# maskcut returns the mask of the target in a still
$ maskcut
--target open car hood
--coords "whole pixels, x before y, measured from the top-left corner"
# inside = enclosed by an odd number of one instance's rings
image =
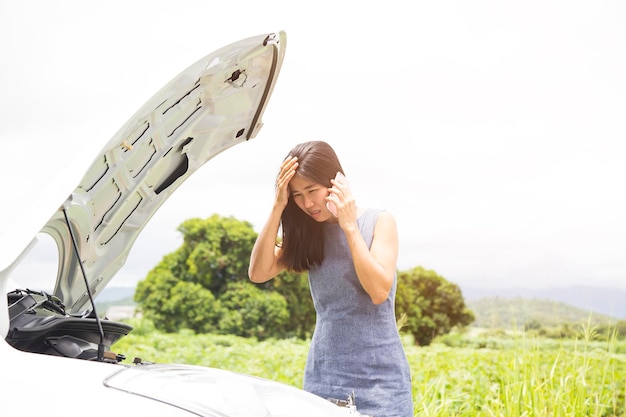
[[[156,211],[183,182],[206,162],[224,150],[255,137],[262,125],[261,118],[276,82],[285,52],[286,36],[284,31],[245,39],[225,47],[203,58],[182,72],[159,91],[119,130],[100,152],[78,185],[47,222],[41,231],[52,236],[59,249],[59,267],[53,295],[61,299],[69,314],[76,314],[90,308],[89,297],[83,278],[83,270],[94,298],[104,288],[123,265],[138,235]]]

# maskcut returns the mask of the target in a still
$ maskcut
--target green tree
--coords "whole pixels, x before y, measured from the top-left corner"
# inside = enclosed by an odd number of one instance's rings
[[[183,222],[177,230],[183,234],[183,245],[179,250],[185,259],[185,264],[181,272],[184,272],[182,278],[189,281],[197,282],[217,295],[221,294],[225,289],[228,283],[247,279],[247,271],[249,263],[249,257],[257,235],[249,222],[240,221],[230,217],[222,217],[218,215],[214,215],[206,219],[191,219]]]
[[[168,331],[177,327],[176,318],[172,316],[170,311],[165,308],[165,305],[170,296],[171,289],[180,281],[176,274],[174,269],[178,263],[176,253],[172,253],[163,257],[162,261],[148,273],[146,279],[138,282],[135,290],[134,299],[143,316],[153,321],[156,328]]]
[[[155,327],[167,332],[174,332],[182,328],[186,328],[203,333],[217,330],[217,323],[221,315],[221,308],[219,303],[211,292],[198,284],[179,280],[173,275],[172,270],[160,266],[154,269],[148,274],[148,278],[138,283],[135,293],[135,300],[140,302],[141,310],[144,316],[153,321]]]
[[[134,298],[142,314],[153,321],[157,329],[171,333],[185,327],[198,332],[226,332],[237,335],[264,338],[281,336],[280,331],[284,332],[289,314],[284,297],[272,290],[270,286],[252,284],[247,277],[249,257],[257,235],[250,223],[239,221],[233,218],[214,215],[206,219],[192,219],[184,221],[178,229],[183,235],[183,244],[173,252],[165,256],[159,264],[137,286]]]
[[[268,338],[284,336],[282,330],[289,319],[289,314],[287,310],[287,303],[284,297],[276,292],[270,291],[264,291],[259,288],[242,281],[228,284],[228,290],[224,292],[220,300],[225,312],[220,319],[219,328],[222,333],[238,335],[244,337],[257,337],[260,341]]]
[[[449,333],[455,327],[463,328],[473,322],[475,316],[466,306],[459,287],[455,284],[451,283],[431,270],[426,270],[420,266],[407,271],[398,272],[398,287],[396,297],[396,314],[398,321],[404,314],[405,316],[402,320],[406,323],[404,329],[414,337],[416,344],[423,346],[429,345],[435,337]]]

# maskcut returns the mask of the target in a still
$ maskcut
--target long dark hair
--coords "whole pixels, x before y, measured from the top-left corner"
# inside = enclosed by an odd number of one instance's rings
[[[282,255],[281,260],[288,270],[299,272],[308,270],[311,266],[320,264],[323,258],[324,248],[323,224],[316,221],[298,207],[290,194],[288,203],[281,217],[282,235]],[[287,156],[296,156],[298,160],[297,174],[304,178],[327,187],[331,187],[330,179],[334,178],[338,171],[345,175],[336,153],[330,145],[322,141],[311,141],[296,145]]]

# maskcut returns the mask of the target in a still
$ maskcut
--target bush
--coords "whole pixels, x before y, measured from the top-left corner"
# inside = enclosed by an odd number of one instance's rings
[[[219,300],[224,310],[219,322],[219,332],[245,337],[253,337],[259,340],[275,337],[282,337],[284,328],[289,318],[286,299],[276,292],[260,290],[253,285],[245,282],[230,283],[228,289]]]
[[[406,323],[403,327],[403,331],[411,333],[418,344],[422,346],[429,345],[435,337],[449,333],[454,328],[463,328],[474,321],[474,315],[466,306],[459,287],[438,275],[433,271],[427,271],[419,266],[411,270],[398,273],[398,287],[396,297],[396,319],[399,320],[406,313]]]

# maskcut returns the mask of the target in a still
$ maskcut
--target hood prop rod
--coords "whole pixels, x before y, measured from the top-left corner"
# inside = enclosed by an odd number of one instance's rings
[[[75,253],[82,273],[86,288],[93,311],[94,316],[99,330],[100,338],[100,342],[98,345],[98,353],[97,360],[102,362],[104,359],[104,333],[100,318],[97,313],[96,307],[88,281],[82,260],[78,248],[75,235],[72,229],[65,207],[62,208],[63,212],[70,235]]]

